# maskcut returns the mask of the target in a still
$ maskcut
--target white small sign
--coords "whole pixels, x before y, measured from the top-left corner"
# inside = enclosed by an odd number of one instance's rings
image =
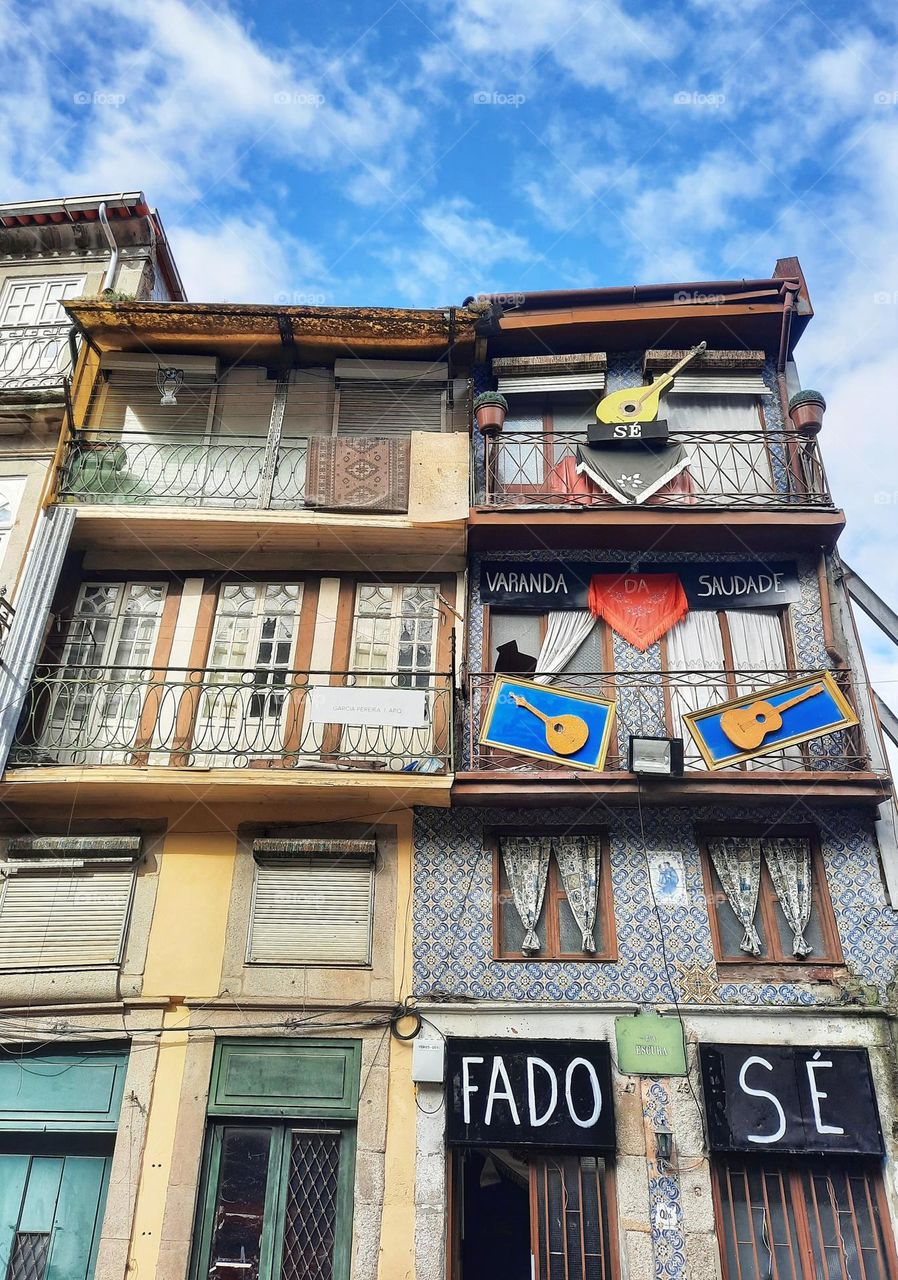
[[[387,687],[322,686],[313,686],[308,694],[309,719],[312,724],[347,725],[369,727],[425,728],[428,724],[426,690],[402,689]]]

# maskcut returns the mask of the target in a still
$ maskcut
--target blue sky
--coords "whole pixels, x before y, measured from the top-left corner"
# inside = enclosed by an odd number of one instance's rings
[[[834,489],[851,520],[843,551],[879,590],[898,601],[898,425],[894,389],[898,368],[898,9],[892,0],[854,4],[775,0],[705,0],[624,6],[613,0],[300,0],[247,4],[149,0],[0,0],[0,93],[6,126],[0,133],[0,199],[27,198],[140,187],[160,209],[192,300],[421,305],[459,303],[468,293],[767,275],[778,256],[799,255],[818,314],[798,349],[803,382],[821,388],[830,403],[823,440]],[[898,678],[877,642],[874,663],[883,678]]]

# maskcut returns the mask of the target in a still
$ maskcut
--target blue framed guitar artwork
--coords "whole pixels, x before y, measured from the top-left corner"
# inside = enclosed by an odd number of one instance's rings
[[[591,695],[569,691],[530,681],[499,675],[494,681],[484,715],[479,740],[480,744],[580,769],[602,771],[609,746],[616,703]]]
[[[710,771],[719,769],[828,734],[858,724],[857,717],[830,672],[819,672],[798,680],[782,683],[716,706],[687,713],[682,718]]]

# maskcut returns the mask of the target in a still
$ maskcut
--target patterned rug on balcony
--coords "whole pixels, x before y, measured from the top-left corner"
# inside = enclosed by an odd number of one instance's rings
[[[309,441],[305,499],[307,505],[321,508],[363,510],[385,512],[406,512],[408,504],[409,466],[409,441],[405,439],[358,436],[313,437]]]

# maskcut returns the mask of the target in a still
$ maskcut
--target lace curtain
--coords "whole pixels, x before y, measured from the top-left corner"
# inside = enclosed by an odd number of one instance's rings
[[[600,868],[600,851],[598,838],[589,836],[559,836],[552,839],[553,849],[562,878],[567,899],[576,922],[581,931],[582,950],[593,955],[596,951],[594,932],[598,902],[598,891]]]
[[[762,951],[761,941],[754,924],[759,892],[761,859],[761,843],[759,839],[725,837],[709,841],[708,850],[716,872],[729,904],[744,930],[740,949],[752,955],[760,955]]]
[[[793,932],[793,954],[800,957],[808,956],[812,950],[804,935],[811,914],[811,866],[810,847],[808,841],[800,838],[772,838],[763,841],[763,852],[774,889],[786,920]]]
[[[538,954],[541,946],[536,930],[544,898],[551,847],[551,840],[547,837],[507,837],[500,840],[500,851],[515,907],[526,932],[522,945],[523,954]]]
[[[697,492],[705,495],[703,501],[730,503],[732,493],[751,494],[770,491],[773,481],[770,460],[763,438],[756,398],[747,396],[671,393],[666,400],[665,412],[671,433],[685,432],[708,436],[705,440],[683,442],[690,459],[689,468]]]
[[[536,670],[541,674],[536,677],[537,682],[548,683],[553,674],[560,673],[590,634],[596,621],[588,609],[576,610],[557,610],[548,612],[546,632],[538,657]]]
[[[684,741],[684,764],[687,769],[705,768],[702,757],[681,718],[688,712],[702,710],[727,699],[724,652],[719,621],[715,611],[694,611],[688,614],[666,634],[667,670],[679,673],[670,687],[670,703],[673,732]],[[719,679],[712,674],[720,672]]]

